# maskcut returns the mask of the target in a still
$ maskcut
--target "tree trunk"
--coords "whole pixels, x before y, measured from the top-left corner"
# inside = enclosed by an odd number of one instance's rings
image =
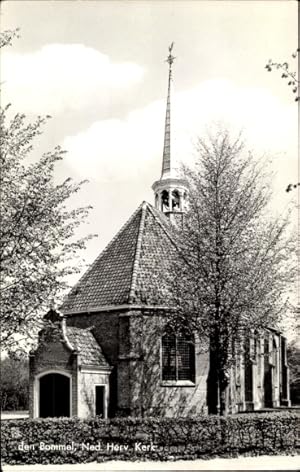
[[[217,358],[218,357],[216,351],[210,346],[209,365],[209,372],[207,382],[207,396],[208,414],[218,414],[218,372],[217,367],[218,363]]]
[[[219,396],[220,410],[219,412],[221,416],[226,416],[228,415],[229,407],[229,379],[225,371],[223,369],[220,371],[219,382]]]
[[[207,396],[208,414],[219,414],[222,416],[227,416],[229,409],[229,376],[224,364],[224,352],[221,352],[221,348],[215,336],[211,341],[210,346],[210,352],[209,361],[210,361],[208,378],[207,383]]]

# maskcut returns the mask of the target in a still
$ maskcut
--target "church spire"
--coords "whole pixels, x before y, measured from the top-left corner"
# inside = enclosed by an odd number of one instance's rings
[[[172,54],[172,50],[174,45],[173,41],[169,48],[169,54],[166,60],[169,65],[168,88],[167,101],[165,123],[165,129],[164,142],[163,153],[162,172],[161,176],[162,178],[167,175],[169,176],[171,173],[171,99],[172,77],[172,66],[175,58]]]
[[[174,221],[178,220],[179,215],[182,221],[182,216],[185,210],[188,190],[186,181],[176,175],[174,165],[172,161],[171,151],[174,152],[171,147],[171,100],[172,78],[172,66],[175,58],[172,54],[174,43],[172,43],[169,48],[169,54],[166,61],[169,65],[168,86],[167,104],[166,111],[164,137],[162,168],[161,178],[152,185],[155,195],[155,207],[166,214],[170,219]]]

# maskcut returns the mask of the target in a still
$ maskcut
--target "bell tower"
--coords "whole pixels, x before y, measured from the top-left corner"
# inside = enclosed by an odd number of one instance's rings
[[[172,72],[172,67],[175,57],[171,54],[174,44],[173,42],[169,48],[169,54],[166,61],[169,65],[168,87],[165,122],[164,145],[163,149],[162,170],[160,180],[155,181],[152,186],[155,196],[155,208],[163,212],[172,219],[177,219],[177,215],[183,214],[185,210],[187,202],[187,196],[188,190],[186,181],[184,179],[178,178],[172,157],[171,153],[172,149],[171,113],[171,104],[173,83]]]

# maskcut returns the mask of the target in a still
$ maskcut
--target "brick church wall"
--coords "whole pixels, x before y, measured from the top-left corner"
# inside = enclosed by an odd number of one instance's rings
[[[93,333],[102,348],[104,354],[109,362],[114,368],[110,376],[110,400],[109,417],[116,414],[127,415],[160,415],[170,416],[205,413],[206,409],[206,384],[209,364],[208,353],[204,351],[199,343],[196,344],[196,377],[194,386],[164,386],[161,380],[160,346],[163,322],[162,317],[153,312],[143,316],[140,311],[134,310],[130,312],[102,312],[90,314],[74,315],[68,318],[67,324],[83,328],[94,326]]]
[[[282,389],[282,351],[281,346],[283,338],[279,333],[273,330],[268,330],[250,338],[251,356],[251,369],[252,399],[248,402],[245,390],[246,377],[245,360],[243,353],[237,355],[237,364],[231,368],[230,389],[230,413],[234,413],[242,411],[279,407],[282,403],[280,396]]]
[[[93,334],[102,349],[104,355],[109,363],[113,368],[109,378],[109,403],[108,416],[115,416],[118,407],[117,403],[118,401],[117,370],[119,347],[118,337],[119,333],[119,312],[111,311],[107,312],[99,312],[88,314],[81,314],[73,315],[67,318],[67,325],[82,328],[87,328],[93,326]]]
[[[82,370],[79,374],[78,379],[78,384],[79,396],[81,400],[78,405],[78,416],[82,418],[86,418],[91,416],[95,416],[96,413],[95,408],[95,385],[104,385],[107,389],[108,383],[108,375],[100,372],[91,372]]]
[[[139,416],[182,416],[206,413],[206,384],[209,364],[208,351],[196,342],[195,350],[196,358],[195,362],[196,376],[194,385],[184,386],[173,385],[168,387],[161,381],[161,339],[163,324],[162,318],[154,313],[144,315],[132,311],[127,318],[122,317],[123,330],[127,327],[128,338],[126,346],[122,351],[122,360],[119,364],[118,375],[118,386],[121,392],[119,406],[124,412]]]
[[[118,319],[119,313],[114,311],[110,311],[106,312],[99,312],[88,314],[80,314],[69,316],[67,319],[67,326],[74,326],[80,328],[87,328],[93,326],[93,334],[101,347],[106,358],[110,365],[114,365],[117,363],[118,355],[118,344],[119,346],[118,337],[119,321]]]
[[[209,358],[208,347],[202,342],[196,342],[195,349],[195,385],[183,386],[176,385],[168,386],[161,379],[161,338],[166,318],[164,314],[155,310],[141,311],[136,309],[129,311],[115,311],[76,315],[68,318],[67,324],[83,328],[93,326],[93,333],[102,348],[103,352],[113,369],[109,379],[109,417],[117,414],[139,416],[174,416],[197,415],[207,412],[207,379],[209,368]],[[270,363],[272,370],[276,369],[276,385],[271,386],[273,407],[279,405],[280,377],[279,372],[280,368],[279,337],[275,332],[270,335],[270,352],[273,345],[272,339],[276,338],[277,352],[272,355],[266,357],[264,342],[264,335],[257,339],[257,354],[252,366],[253,387],[253,400],[246,402],[245,389],[245,362],[242,354],[240,354],[237,364],[231,368],[230,392],[230,413],[252,409],[258,409],[266,407],[265,398],[264,382],[266,365]],[[93,389],[95,379],[90,377],[88,382]],[[57,351],[55,355],[61,359],[61,355]],[[271,364],[276,360],[276,366]]]

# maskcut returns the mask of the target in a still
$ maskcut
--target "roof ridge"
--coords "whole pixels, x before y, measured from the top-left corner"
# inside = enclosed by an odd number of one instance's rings
[[[93,326],[88,326],[84,328],[85,327],[71,326],[73,325],[69,326],[67,324],[66,328],[67,330],[71,330],[71,331],[75,329],[76,332],[76,330],[80,331],[91,332],[91,329],[95,327]]]
[[[132,273],[130,288],[128,299],[128,304],[132,303],[134,300],[134,294],[136,286],[137,276],[140,258],[142,242],[145,225],[145,221],[147,206],[147,202],[143,201],[141,205],[142,213],[140,221],[137,239],[136,244],[134,259]]]
[[[164,226],[158,217],[153,210],[155,210],[152,206],[151,204],[147,203],[147,207],[148,206],[150,211],[155,219],[161,227],[168,237],[177,250],[178,250],[178,246],[175,241],[171,234],[169,232]]]
[[[70,350],[74,352],[76,349],[70,341],[67,334],[67,327],[65,318],[63,318],[62,321],[62,330],[63,338],[67,346]]]
[[[109,249],[125,228],[129,225],[136,216],[140,210],[143,206],[145,202],[142,202],[130,217],[122,226],[112,239],[110,241],[100,253],[80,278],[78,281],[67,294],[62,303],[62,307],[68,298],[68,297],[76,292],[77,289],[79,285],[80,284],[87,278],[100,259],[104,256]]]

